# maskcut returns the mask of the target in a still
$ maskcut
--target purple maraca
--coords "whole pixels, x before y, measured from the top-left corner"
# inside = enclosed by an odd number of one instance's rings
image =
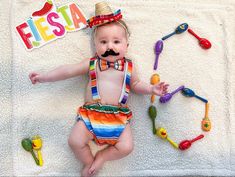
[[[174,91],[170,93],[166,93],[165,95],[160,97],[159,101],[161,102],[159,103],[165,103],[169,101],[172,97],[172,96],[183,89],[184,89],[184,86],[181,86],[175,90]]]
[[[162,40],[158,40],[155,45],[155,49],[154,47],[156,56],[154,66],[154,70],[156,70],[158,66],[158,62],[159,56],[163,49],[163,41]]]

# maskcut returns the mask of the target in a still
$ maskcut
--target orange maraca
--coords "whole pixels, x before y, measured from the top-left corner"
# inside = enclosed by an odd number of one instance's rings
[[[206,131],[210,131],[211,127],[211,122],[208,116],[209,104],[210,103],[206,103],[205,106],[205,116],[202,121],[201,123],[202,127],[203,130]]]
[[[151,78],[151,82],[149,82],[153,85],[158,84],[160,81],[160,76],[156,73],[152,75]],[[155,99],[155,95],[152,95],[151,98],[151,103],[154,103]]]

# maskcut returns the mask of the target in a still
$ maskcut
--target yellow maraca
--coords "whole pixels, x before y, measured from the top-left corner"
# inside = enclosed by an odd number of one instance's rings
[[[157,129],[157,136],[158,136],[163,139],[166,139],[173,147],[178,149],[178,144],[171,140],[168,136],[167,131],[163,128],[161,127]]]
[[[201,123],[202,127],[203,130],[206,131],[210,131],[211,127],[211,122],[208,116],[209,107],[209,103],[206,103],[205,108],[205,116],[202,121]]]
[[[153,85],[154,85],[160,82],[160,76],[159,75],[155,73],[155,75],[154,73],[151,77],[151,82],[149,82]],[[155,99],[155,95],[152,95],[151,98],[151,103],[154,103]]]
[[[39,166],[42,166],[43,164],[43,160],[41,151],[42,145],[42,140],[40,136],[37,135],[33,137],[32,140],[33,149],[37,151],[39,162]]]

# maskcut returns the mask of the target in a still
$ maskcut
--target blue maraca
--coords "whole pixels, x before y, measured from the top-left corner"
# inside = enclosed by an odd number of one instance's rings
[[[158,40],[156,44],[155,45],[155,52],[156,56],[154,66],[154,70],[156,70],[158,66],[158,62],[159,56],[163,49],[163,41],[162,40]]]
[[[194,91],[188,88],[184,88],[182,91],[182,94],[187,97],[194,97],[204,102],[205,103],[209,102],[205,99],[195,94]]]
[[[181,90],[184,89],[184,86],[181,86],[175,90],[174,91],[170,93],[166,93],[165,95],[160,97],[159,101],[161,102],[159,103],[165,103],[169,101],[172,97],[172,96]]]
[[[179,25],[175,30],[173,33],[169,34],[166,36],[161,39],[164,40],[170,37],[175,34],[179,34],[185,32],[188,28],[188,24],[186,23],[182,23],[184,24]]]

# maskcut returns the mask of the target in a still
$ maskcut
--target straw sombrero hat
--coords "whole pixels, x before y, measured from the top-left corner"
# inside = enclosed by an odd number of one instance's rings
[[[94,26],[99,26],[104,24],[107,23],[120,20],[122,17],[121,11],[120,9],[113,13],[112,9],[110,7],[107,3],[108,2],[102,1],[104,2],[100,2],[96,4],[95,5],[95,16],[90,18],[91,19],[87,20],[89,27],[92,28]]]

